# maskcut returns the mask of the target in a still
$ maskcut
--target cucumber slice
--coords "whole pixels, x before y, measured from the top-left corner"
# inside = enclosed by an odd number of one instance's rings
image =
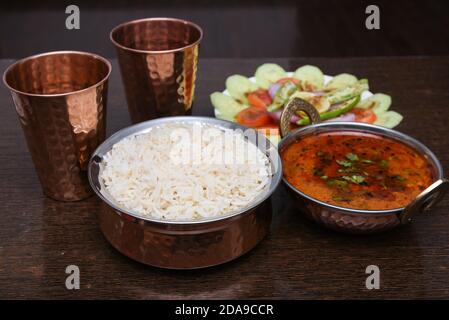
[[[338,108],[332,109],[320,114],[321,121],[322,120],[326,120],[335,118],[339,116],[352,110],[354,107],[360,100],[360,96],[356,96],[346,101],[339,105],[338,104]],[[310,124],[310,120],[307,116],[301,119],[296,123],[299,125],[305,125]]]
[[[259,86],[267,90],[269,86],[273,83],[282,78],[287,77],[287,74],[284,69],[280,66],[276,64],[270,63],[265,63],[267,64],[263,64],[256,69],[255,75],[256,81]]]
[[[361,101],[357,106],[357,108],[370,109],[374,112],[377,116],[387,111],[388,110],[390,106],[392,101],[390,96],[382,93],[377,93]]]
[[[247,77],[237,74],[230,76],[226,79],[226,88],[231,96],[238,101],[247,104],[246,93],[254,91],[258,89],[258,86],[254,83],[250,81]]]
[[[304,90],[309,91],[315,91],[319,90],[323,87],[324,83],[324,76],[322,72],[318,67],[310,65],[304,65],[296,70],[293,75],[294,78],[299,79]]]
[[[234,118],[236,114],[243,110],[247,108],[247,106],[238,102],[231,97],[220,92],[215,92],[210,95],[211,102],[213,106],[217,109],[219,114],[216,114],[218,118],[230,121],[235,121]]]
[[[320,114],[321,113],[326,112],[330,107],[331,106],[329,100],[325,97],[316,95],[310,92],[299,91],[292,94],[289,99],[290,100],[296,97],[300,98],[308,102],[314,106]]]
[[[325,91],[332,91],[343,88],[349,86],[355,85],[357,83],[358,79],[354,76],[350,74],[346,73],[342,73],[342,74],[337,75],[330,80],[326,85],[325,87]]]
[[[354,85],[345,87],[341,89],[334,91],[331,92],[325,95],[329,100],[331,104],[333,104],[345,101],[354,97],[362,94],[362,92],[369,89],[368,80],[366,79],[362,79],[355,83]]]
[[[392,128],[396,126],[402,121],[403,117],[402,115],[394,111],[387,111],[378,115],[376,120],[374,124],[382,126],[389,128]]]

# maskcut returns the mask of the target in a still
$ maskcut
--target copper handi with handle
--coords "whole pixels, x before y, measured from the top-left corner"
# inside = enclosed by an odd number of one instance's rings
[[[110,38],[116,49],[129,110],[132,122],[135,123],[165,116],[179,116],[191,114],[191,110],[194,96],[198,60],[199,48],[203,33],[199,26],[189,21],[172,18],[147,18],[124,23],[114,28],[110,34]]]
[[[315,124],[321,122],[320,116],[318,112],[316,111],[315,107],[306,101],[300,98],[295,97],[289,102],[283,111],[281,115],[280,122],[280,129],[281,137],[286,136],[290,131],[290,120],[294,114],[296,114],[302,111],[306,113],[310,120],[311,124]]]
[[[425,157],[431,168],[434,182],[417,196],[410,204],[405,207],[387,210],[365,210],[353,209],[332,205],[311,197],[298,190],[284,178],[285,183],[299,209],[308,217],[326,227],[339,231],[349,233],[375,233],[391,229],[408,223],[418,214],[424,211],[428,211],[438,203],[449,189],[449,181],[444,178],[442,166],[434,154],[422,143],[409,136],[394,130],[370,124],[353,122],[328,122],[320,123],[320,115],[313,106],[306,101],[299,98],[294,98],[287,104],[281,116],[280,127],[282,139],[278,147],[280,152],[291,143],[306,136],[326,132],[351,131],[369,133],[387,138],[394,139],[412,148]],[[290,120],[292,115],[301,111],[305,112],[311,121],[311,125],[291,131]]]
[[[399,215],[399,218],[402,224],[406,224],[412,221],[412,219],[415,215],[429,210],[440,201],[447,192],[449,188],[449,181],[444,178],[439,179],[423,191],[408,205],[404,209]]]
[[[111,65],[106,59],[91,53],[72,51],[60,51],[41,54],[22,59],[11,65],[4,73],[3,80],[11,92],[17,114],[25,136],[44,194],[54,199],[64,201],[75,201],[83,199],[91,195],[92,191],[89,186],[86,172],[90,155],[105,138],[107,91]]]

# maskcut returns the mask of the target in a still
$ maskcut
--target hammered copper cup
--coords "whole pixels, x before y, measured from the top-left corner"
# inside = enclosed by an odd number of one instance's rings
[[[64,201],[74,201],[84,199],[92,194],[88,181],[86,172],[90,155],[105,138],[107,90],[107,83],[111,70],[111,65],[106,59],[90,53],[67,51],[61,51],[36,55],[17,61],[6,70],[3,76],[4,83],[10,89],[15,106],[44,194],[54,199]]]
[[[129,112],[133,123],[141,122],[155,118],[169,116],[186,115],[190,114],[193,101],[197,68],[199,44],[202,38],[202,31],[200,27],[188,21],[170,18],[149,18],[124,23],[114,28],[110,34],[110,38],[116,49],[126,94]]]

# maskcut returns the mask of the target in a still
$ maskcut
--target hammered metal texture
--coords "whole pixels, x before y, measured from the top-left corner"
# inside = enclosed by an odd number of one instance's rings
[[[420,193],[403,211],[400,216],[401,223],[405,224],[410,222],[412,220],[413,216],[424,211],[428,211],[442,199],[449,189],[449,179],[439,179],[430,186]]]
[[[202,35],[201,28],[187,21],[165,18],[153,18],[134,21],[116,27],[111,33],[111,40],[115,45],[126,94],[129,112],[133,123],[140,122],[160,117],[192,114],[191,110],[194,94],[197,70],[199,45]]]
[[[90,155],[105,138],[107,90],[107,81],[111,68],[107,61],[95,55],[78,52],[56,52],[31,57],[19,61],[8,69],[5,73],[4,78],[6,85],[10,88],[15,106],[44,194],[54,199],[64,201],[75,201],[83,199],[92,194],[87,178],[86,171]]]
[[[99,213],[99,221],[101,229],[107,240],[119,251],[125,255],[142,263],[162,268],[177,269],[191,269],[202,268],[221,264],[234,259],[244,254],[253,248],[265,237],[269,230],[272,216],[271,202],[269,198],[258,206],[237,216],[217,221],[198,224],[170,224],[156,223],[130,216],[123,212],[117,211],[104,202]]]
[[[297,208],[309,218],[328,228],[341,232],[357,234],[366,234],[382,232],[396,227],[401,224],[398,215],[393,213],[387,214],[362,214],[360,213],[352,214],[346,211],[335,209],[327,208],[317,203],[303,197],[299,198],[297,193],[288,188],[288,189]]]

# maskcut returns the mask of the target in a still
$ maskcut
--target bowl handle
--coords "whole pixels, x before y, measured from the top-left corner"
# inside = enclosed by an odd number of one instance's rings
[[[420,212],[426,211],[435,205],[442,199],[444,195],[449,189],[449,180],[443,178],[436,181],[423,191],[408,205],[405,208],[399,215],[399,217],[401,224],[405,224],[409,223],[414,215]]]
[[[290,100],[282,112],[280,119],[280,129],[281,137],[286,136],[290,131],[290,120],[294,113],[301,111],[305,112],[311,121],[311,124],[319,123],[321,121],[320,116],[315,107],[306,101],[300,98],[296,97]]]

